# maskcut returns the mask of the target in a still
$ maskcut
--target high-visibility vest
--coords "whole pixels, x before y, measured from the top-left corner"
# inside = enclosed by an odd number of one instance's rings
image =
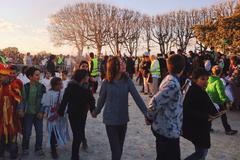
[[[158,62],[157,60],[154,61],[151,63],[150,71],[152,75],[155,75],[160,76],[160,65],[159,60]],[[155,62],[156,64],[156,61],[158,64],[158,68],[154,70],[153,71],[154,63]]]
[[[59,65],[63,64],[64,60],[64,57],[58,56],[57,63]]]
[[[93,67],[92,65],[93,68],[92,69],[91,76],[98,76],[98,60],[99,59],[95,58],[91,61],[93,61]]]

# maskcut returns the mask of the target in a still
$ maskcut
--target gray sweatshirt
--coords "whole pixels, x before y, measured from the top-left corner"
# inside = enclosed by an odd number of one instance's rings
[[[117,80],[119,81],[108,82],[105,80],[102,85],[101,88],[97,104],[97,107],[95,111],[98,115],[99,114],[104,106],[105,106],[103,116],[103,122],[107,125],[121,125],[125,124],[129,121],[128,100],[128,93],[130,92],[137,105],[141,111],[146,117],[147,115],[147,108],[145,104],[139,94],[130,78],[126,78],[128,79]]]

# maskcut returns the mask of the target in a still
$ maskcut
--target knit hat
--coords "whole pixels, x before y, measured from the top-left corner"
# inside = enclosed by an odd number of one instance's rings
[[[11,74],[11,70],[9,65],[4,64],[0,63],[0,74],[4,75],[8,75],[7,76]]]

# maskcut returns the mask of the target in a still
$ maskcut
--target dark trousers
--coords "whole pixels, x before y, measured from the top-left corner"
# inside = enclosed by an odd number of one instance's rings
[[[154,136],[155,134],[156,140],[156,148],[157,156],[156,160],[180,160],[180,149],[179,138],[173,139],[175,138],[168,138],[160,135],[154,131],[152,129]]]
[[[30,137],[31,137],[32,129],[33,124],[35,129],[36,135],[36,140],[35,147],[35,151],[41,150],[42,149],[43,135],[43,119],[39,119],[35,116],[37,115],[27,114],[26,114],[23,119],[23,135],[22,146],[23,150],[25,150],[29,149]]]
[[[221,116],[221,120],[224,128],[226,132],[231,131],[231,127],[228,122],[227,116],[228,115],[224,114]],[[223,105],[219,105],[221,111],[222,109],[223,111],[224,107]]]
[[[52,152],[56,152],[57,143],[56,136],[54,132],[55,131],[52,131],[50,140],[51,150]]]
[[[231,126],[228,124],[227,115],[225,114],[224,113],[221,117],[222,123],[224,128],[226,132],[231,130]]]
[[[10,138],[9,137],[7,141],[5,136],[1,136],[3,137],[0,137],[0,157],[4,156],[4,152],[7,150],[9,151],[11,159],[12,158],[16,158],[18,154],[18,152],[17,139],[14,141],[16,142],[12,142],[12,139]],[[17,138],[17,135],[14,137],[15,138]]]
[[[112,125],[106,125],[106,128],[107,134],[109,141],[111,149],[112,155],[112,160],[120,160],[122,155],[124,142],[127,129],[127,124],[123,125],[116,125],[110,126]]]
[[[85,128],[87,116],[87,114],[85,115],[77,115],[69,114],[69,120],[73,135],[72,152],[72,160],[79,160],[79,151],[80,145],[85,139]]]
[[[208,149],[206,148],[200,148],[196,146],[195,147],[195,152],[184,160],[205,160],[207,156],[208,152]]]

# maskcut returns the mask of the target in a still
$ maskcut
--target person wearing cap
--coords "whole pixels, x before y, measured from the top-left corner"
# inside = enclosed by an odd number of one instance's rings
[[[0,64],[0,158],[4,158],[4,152],[7,150],[7,146],[10,153],[10,158],[13,159],[17,159],[18,155],[17,138],[18,133],[21,133],[22,129],[21,128],[21,124],[20,119],[18,114],[17,105],[20,103],[21,97],[20,91],[16,83],[13,83],[10,81],[11,71],[10,67],[6,65]]]

